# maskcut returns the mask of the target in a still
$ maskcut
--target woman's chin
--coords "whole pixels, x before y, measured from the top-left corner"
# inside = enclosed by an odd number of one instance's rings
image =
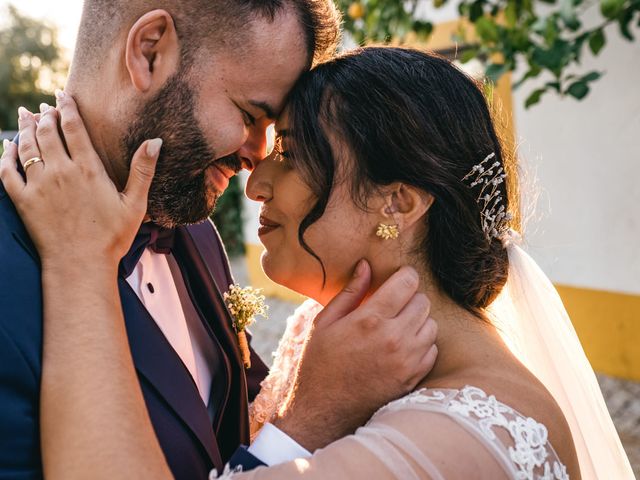
[[[275,255],[270,254],[269,250],[265,250],[261,257],[261,263],[262,269],[265,274],[270,280],[303,296],[316,299],[319,293],[314,288],[310,288],[310,282],[307,276],[301,277],[299,269],[291,268],[286,260],[276,258]],[[317,281],[320,286],[322,282],[321,276]]]
[[[286,287],[290,289],[295,290],[291,284],[290,275],[287,274],[287,268],[282,268],[287,262],[278,261],[268,249],[265,249],[261,257],[261,263],[262,269],[266,276],[272,281],[278,284]]]

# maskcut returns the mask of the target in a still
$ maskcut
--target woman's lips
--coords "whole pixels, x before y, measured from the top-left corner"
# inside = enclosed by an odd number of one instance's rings
[[[261,236],[265,235],[275,230],[281,226],[281,225],[271,220],[266,217],[261,215],[259,219],[260,226],[258,229],[258,235]]]

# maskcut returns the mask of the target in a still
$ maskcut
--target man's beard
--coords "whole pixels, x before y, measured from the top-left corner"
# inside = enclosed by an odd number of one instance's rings
[[[217,200],[223,192],[212,191],[207,186],[205,169],[210,166],[215,158],[215,153],[206,138],[195,116],[195,95],[187,81],[178,74],[170,78],[160,92],[140,109],[123,140],[125,152],[130,166],[134,153],[145,140],[162,137],[163,145],[149,194],[147,213],[153,222],[167,228],[173,228],[179,225],[198,223],[208,218],[214,210]],[[234,155],[215,161],[219,165],[224,165],[236,171],[240,169],[239,161]]]

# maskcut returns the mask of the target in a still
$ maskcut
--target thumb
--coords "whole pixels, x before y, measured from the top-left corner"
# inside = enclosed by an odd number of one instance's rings
[[[371,269],[369,264],[365,259],[361,259],[358,263],[352,277],[348,283],[327,305],[323,310],[316,324],[329,324],[346,316],[358,307],[366,295],[370,287],[371,279]]]
[[[141,145],[135,153],[132,160],[130,168],[129,177],[125,188],[123,194],[129,201],[136,202],[146,202],[148,194],[155,172],[156,165],[163,142],[161,138],[157,138],[152,140],[148,140]]]

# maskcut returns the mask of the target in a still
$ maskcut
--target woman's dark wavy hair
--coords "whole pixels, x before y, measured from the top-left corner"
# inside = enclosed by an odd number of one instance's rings
[[[482,229],[476,189],[472,189],[461,179],[491,152],[495,152],[496,160],[503,164],[503,153],[482,88],[449,61],[438,56],[411,49],[384,47],[368,47],[344,54],[304,74],[289,98],[290,129],[288,150],[293,167],[297,169],[316,195],[318,200],[301,223],[298,234],[301,245],[322,264],[321,260],[304,241],[304,233],[325,211],[335,180],[338,163],[336,157],[348,152],[349,179],[354,200],[366,208],[367,195],[377,187],[402,182],[432,194],[435,200],[426,217],[425,237],[417,247],[441,290],[462,307],[477,315],[494,300],[506,282],[508,267],[507,253],[498,239],[487,240]],[[501,187],[505,206],[509,208],[506,182]]]

